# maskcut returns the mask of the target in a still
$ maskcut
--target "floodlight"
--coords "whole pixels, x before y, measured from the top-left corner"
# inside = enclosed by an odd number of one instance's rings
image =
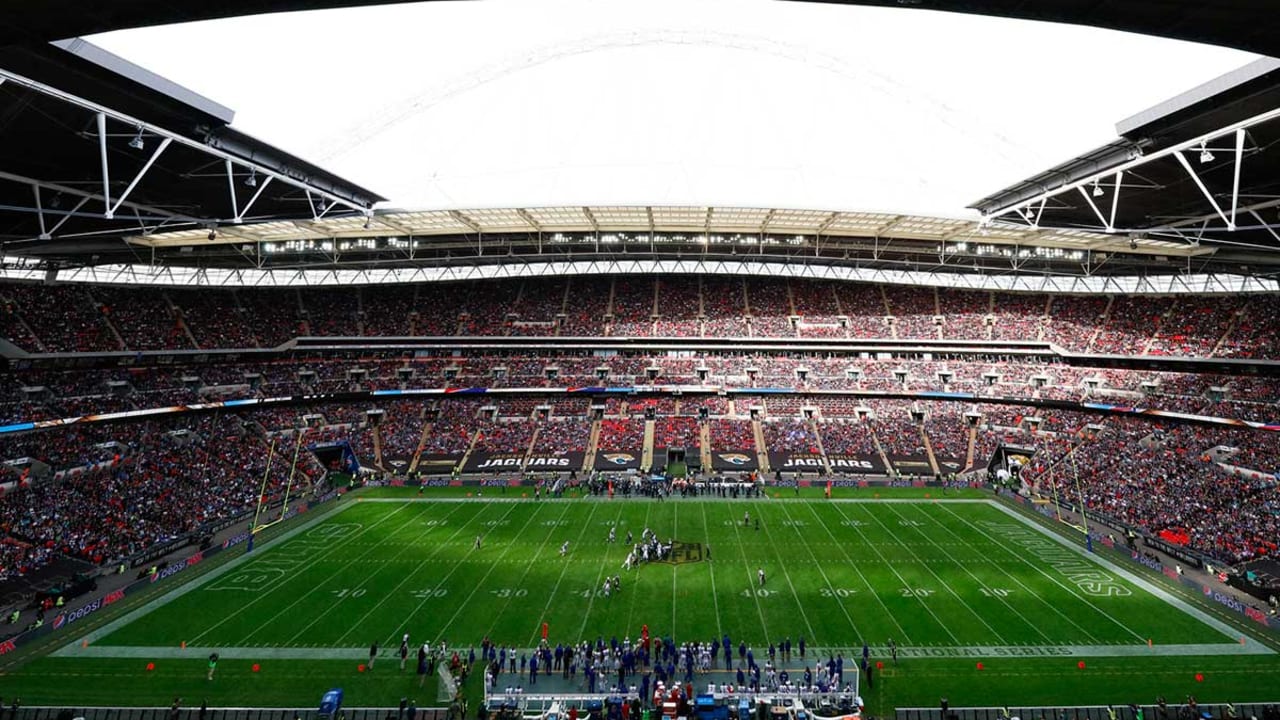
[[[256,169],[252,168],[251,167],[249,176],[244,180],[244,185],[250,187],[257,187]]]
[[[135,150],[140,150],[144,149],[143,133],[142,128],[139,127],[135,136],[129,140],[128,145],[131,148]]]
[[[1092,197],[1101,197],[1106,193],[1103,189],[1099,184],[1097,180],[1093,181]]]
[[[1201,143],[1201,151],[1199,160],[1202,165],[1213,161],[1215,157],[1212,152],[1207,149],[1206,143]]]

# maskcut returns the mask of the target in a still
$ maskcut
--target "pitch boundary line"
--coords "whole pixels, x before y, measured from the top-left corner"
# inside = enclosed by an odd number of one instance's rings
[[[1234,643],[1204,644],[1139,645],[1020,645],[1004,646],[898,646],[899,658],[918,659],[998,658],[1015,659],[1134,657],[1218,657],[1266,655],[1271,652],[1263,646]],[[211,652],[217,651],[222,659],[251,660],[289,659],[302,660],[341,660],[362,661],[367,657],[368,647],[225,647],[123,646],[71,645],[58,650],[50,657],[101,658],[107,659],[202,660]],[[856,652],[858,648],[825,648],[815,647],[810,650],[816,655],[827,652]],[[869,650],[874,657],[888,657],[890,648],[873,646]],[[728,675],[732,671],[716,669],[712,671]],[[530,648],[514,648],[516,652],[534,650]]]

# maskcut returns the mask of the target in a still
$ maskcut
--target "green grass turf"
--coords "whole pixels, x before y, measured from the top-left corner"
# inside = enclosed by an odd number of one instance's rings
[[[878,647],[892,636],[904,650],[1002,646],[1154,645],[1228,643],[1233,639],[1104,568],[1119,595],[1094,595],[998,530],[1038,533],[988,503],[932,503],[941,490],[836,490],[836,497],[918,497],[922,502],[834,503],[818,499],[733,501],[564,499],[559,501],[489,502],[500,490],[466,502],[461,488],[432,491],[423,502],[397,502],[397,498],[417,498],[417,489],[385,488],[370,491],[321,523],[289,539],[264,546],[221,577],[197,579],[189,592],[93,640],[93,648],[135,657],[44,657],[0,678],[0,695],[21,694],[27,703],[165,704],[176,694],[229,704],[310,705],[329,686],[342,685],[352,705],[393,705],[406,693],[430,703],[435,691],[419,691],[410,671],[400,675],[390,657],[380,660],[376,672],[355,672],[371,641],[391,651],[405,631],[413,642],[445,639],[457,646],[477,644],[482,637],[521,647],[532,647],[546,621],[552,642],[638,634],[643,623],[655,634],[702,641],[725,634],[757,646],[803,635],[812,646],[840,647],[850,659],[864,641]],[[931,706],[944,694],[954,705],[1127,703],[1195,691],[1202,700],[1265,701],[1280,698],[1280,657],[1266,656],[1091,657],[1044,658],[984,658],[981,672],[973,659],[904,658],[862,693],[876,714],[901,706]],[[646,527],[665,537],[710,548],[712,560],[622,570],[624,535]],[[174,649],[184,642],[194,648],[262,648],[261,673],[252,673],[250,659],[225,659],[213,684],[204,680],[202,660],[159,657],[154,672],[145,671],[149,647]],[[351,648],[317,660],[270,659],[277,648]],[[622,575],[622,591],[607,599],[597,591],[604,575]],[[756,568],[765,568],[769,581],[763,590],[756,584]],[[610,524],[618,527],[618,544],[604,543]],[[821,497],[817,488],[801,490],[806,499]]]

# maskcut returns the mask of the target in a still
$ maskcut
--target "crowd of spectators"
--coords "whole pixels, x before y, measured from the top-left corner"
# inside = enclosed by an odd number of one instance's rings
[[[529,450],[535,428],[535,423],[515,420],[498,419],[479,422],[474,451],[480,452],[514,454],[524,454]]]
[[[240,305],[238,294],[235,290],[228,290],[224,294],[212,293],[202,290],[175,290],[168,291],[168,295],[181,317],[186,328],[192,335],[199,348],[256,348],[258,344],[253,328],[256,321]]]
[[[1102,431],[1082,439],[1074,452],[1063,453],[1055,472],[1040,475],[1045,494],[1057,492],[1068,498],[1079,498],[1081,490],[1086,507],[1122,523],[1155,534],[1166,532],[1197,549],[1231,563],[1262,556],[1275,556],[1280,530],[1280,516],[1259,509],[1276,491],[1274,480],[1261,481],[1222,471],[1205,452],[1220,445],[1240,448],[1245,459],[1257,456],[1274,457],[1274,439],[1267,433],[1187,425],[1162,426],[1134,418],[1108,418]]]
[[[536,454],[564,452],[585,452],[590,433],[590,423],[583,417],[552,418],[539,426],[534,449]]]
[[[1265,294],[1244,297],[1152,296],[1108,297],[991,292],[804,280],[635,276],[585,277],[338,288],[155,289],[117,286],[6,284],[0,290],[0,334],[32,351],[95,351],[171,349],[276,347],[295,336],[457,336],[599,336],[607,332],[615,336],[810,337],[1048,341],[1075,352],[1268,358],[1280,299]],[[605,326],[611,303],[613,317]]]
[[[818,439],[813,430],[809,421],[796,418],[773,420],[762,424],[763,435],[768,450],[803,453],[819,453]]]
[[[707,277],[702,280],[702,290],[703,306],[705,317],[703,323],[703,337],[741,338],[749,335],[745,318],[746,311],[745,300],[745,284],[741,278]]]
[[[685,277],[658,278],[658,312],[660,317],[655,324],[655,335],[663,337],[697,337],[701,335],[701,325],[700,318],[702,314],[701,291],[701,278],[692,276]]]
[[[1098,331],[1090,347],[1092,352],[1103,354],[1136,355],[1146,354],[1148,343],[1172,314],[1175,306],[1175,299],[1164,297],[1120,296],[1115,298],[1105,323]]]
[[[2,287],[14,309],[40,338],[45,349],[50,352],[101,352],[123,350],[122,345],[109,327],[103,314],[84,286],[63,285],[7,284]],[[21,338],[7,338],[14,341]]]
[[[378,429],[383,457],[412,457],[416,452],[423,432],[423,403],[416,401],[393,401],[382,405],[383,415]]]
[[[839,419],[826,419],[818,424],[818,431],[821,437],[823,449],[828,456],[839,455],[873,455],[878,453],[869,425],[861,420],[843,418]]]
[[[789,316],[794,314],[789,296],[787,282],[783,280],[769,279],[761,279],[747,285],[747,294],[751,317],[750,325],[752,337],[794,337],[796,333]]]
[[[609,335],[621,337],[647,337],[653,335],[653,323],[655,279],[643,276],[622,276],[614,279],[613,284],[612,309],[612,318],[609,328]]]
[[[465,336],[495,336],[506,335],[510,325],[508,316],[520,290],[520,283],[477,283],[464,286],[460,284],[451,284],[440,287],[442,291],[452,293],[461,300],[462,308],[457,334]]]
[[[644,423],[641,419],[623,419],[605,418],[601,422],[597,445],[598,449],[604,451],[638,451],[643,447],[645,430]]]
[[[685,416],[670,416],[658,418],[655,422],[655,427],[653,447],[657,449],[674,447],[679,448],[700,448],[700,427],[695,419]]]
[[[238,417],[209,415],[166,422],[149,422],[116,428],[125,442],[116,446],[115,455],[105,464],[48,478],[34,479],[0,496],[0,530],[7,539],[3,555],[32,567],[58,553],[81,558],[98,564],[111,563],[215,522],[242,514],[255,506],[266,465],[268,445],[244,429]],[[277,495],[291,476],[296,488],[308,487],[314,476],[314,466],[304,466],[302,475],[294,474],[285,461],[267,483],[267,495]],[[51,431],[35,434],[48,442],[64,432]]]
[[[579,337],[591,337],[602,336],[604,329],[604,319],[608,306],[612,280],[607,277],[584,276],[571,278],[565,309],[565,317],[560,330],[560,336]]]
[[[1108,304],[1107,296],[1091,295],[1055,295],[1050,297],[1047,317],[1051,320],[1043,327],[1042,339],[1074,352],[1087,352],[1092,340],[1103,320]]]
[[[91,286],[90,291],[92,300],[97,302],[102,315],[115,329],[126,347],[132,350],[192,349],[193,345],[180,317],[176,314],[163,291],[151,288],[127,288],[111,286]]]
[[[709,431],[711,447],[718,450],[734,450],[755,449],[756,445],[753,430],[750,422],[745,420],[717,419],[711,421]]]

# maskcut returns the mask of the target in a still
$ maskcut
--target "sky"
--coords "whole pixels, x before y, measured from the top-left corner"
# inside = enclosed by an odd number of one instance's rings
[[[90,37],[92,42],[236,110],[235,127],[328,168],[390,199],[384,207],[424,209],[582,205],[709,205],[890,212],[966,217],[972,201],[1115,138],[1115,122],[1256,59],[1239,51],[1090,28],[898,8],[872,8],[762,0],[480,0],[289,13],[123,31]]]

